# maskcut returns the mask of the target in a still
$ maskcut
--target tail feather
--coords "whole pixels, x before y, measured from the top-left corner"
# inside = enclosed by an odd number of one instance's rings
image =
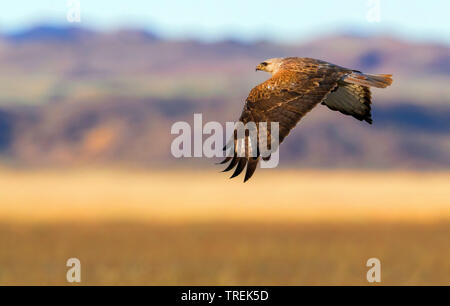
[[[370,87],[384,88],[390,86],[393,82],[391,74],[365,74],[358,72],[354,71],[354,72],[346,76],[343,81],[354,84],[363,86]]]

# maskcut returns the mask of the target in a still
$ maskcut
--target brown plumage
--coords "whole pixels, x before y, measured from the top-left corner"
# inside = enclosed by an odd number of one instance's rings
[[[271,78],[253,88],[247,98],[239,121],[245,124],[252,122],[257,123],[266,122],[269,127],[271,122],[279,122],[279,142],[280,144],[302,117],[320,103],[331,109],[367,122],[372,124],[371,113],[371,99],[370,86],[381,88],[389,86],[392,82],[391,75],[374,75],[364,74],[358,71],[341,67],[330,63],[310,58],[303,58],[292,57],[288,58],[278,58],[267,60],[258,65],[256,69],[272,73]],[[248,134],[245,135],[245,157],[238,156],[236,147],[239,140],[236,132],[234,138],[230,143],[234,143],[234,155],[225,159],[222,163],[231,162],[224,171],[229,171],[236,167],[232,178],[240,174],[247,164],[247,169],[244,181],[248,180],[253,174],[260,158],[259,145],[256,156],[251,154],[253,149],[248,143]],[[270,129],[269,128],[267,140],[270,144]],[[267,155],[264,159],[270,158]],[[258,129],[258,134],[262,132]]]

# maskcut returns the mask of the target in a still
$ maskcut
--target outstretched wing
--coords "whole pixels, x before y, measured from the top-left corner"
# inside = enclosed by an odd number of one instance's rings
[[[361,121],[363,120],[372,125],[371,108],[371,93],[369,87],[347,83],[339,80],[338,85],[327,97],[321,104],[328,106],[329,109],[341,112],[343,114],[352,116]]]
[[[327,106],[332,110],[338,111],[346,115],[350,115],[359,120],[364,120],[370,124],[372,123],[371,112],[371,96],[370,87],[384,88],[393,84],[392,75],[388,74],[380,74],[376,75],[363,73],[358,71],[352,71],[350,74],[346,75],[338,82],[338,86],[327,97],[322,103]]]
[[[337,85],[338,80],[344,75],[350,72],[349,70],[335,65],[309,58],[286,58],[281,66],[280,71],[264,82],[252,89],[246,101],[239,121],[245,124],[253,122],[258,126],[258,135],[263,132],[259,129],[259,123],[265,122],[269,128],[272,122],[279,122],[279,143],[281,143],[302,117],[323,100]],[[256,154],[251,155],[252,149],[248,135],[245,135],[245,139],[237,139],[237,134],[231,142],[235,144],[242,140],[245,145],[245,155],[237,154],[236,145],[234,147],[234,153],[232,157],[226,157],[222,164],[231,160],[229,166],[223,171],[228,171],[236,167],[232,178],[240,174],[247,164],[247,169],[244,181],[248,180],[253,175],[259,160],[259,136],[258,140],[258,146]],[[267,142],[270,143],[270,129],[267,133]]]

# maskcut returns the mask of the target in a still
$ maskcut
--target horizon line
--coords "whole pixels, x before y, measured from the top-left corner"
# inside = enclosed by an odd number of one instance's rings
[[[116,27],[107,28],[91,25],[73,23],[63,24],[55,22],[37,22],[28,26],[22,28],[4,31],[0,26],[0,37],[12,37],[25,34],[39,28],[57,29],[62,30],[74,29],[83,30],[94,33],[116,33],[122,31],[133,31],[146,33],[152,35],[156,39],[170,41],[194,41],[204,43],[234,42],[245,44],[269,43],[285,45],[295,45],[299,43],[305,43],[317,40],[326,37],[338,37],[365,38],[389,38],[408,43],[423,44],[431,44],[441,46],[450,47],[450,43],[444,40],[432,39],[411,38],[396,32],[364,30],[350,30],[350,26],[341,26],[340,29],[336,29],[329,31],[323,31],[301,37],[294,37],[291,39],[274,39],[268,36],[262,37],[247,38],[242,36],[228,34],[224,35],[218,35],[214,39],[202,37],[194,34],[190,35],[167,35],[156,26],[151,29],[147,26],[128,25],[120,25]]]

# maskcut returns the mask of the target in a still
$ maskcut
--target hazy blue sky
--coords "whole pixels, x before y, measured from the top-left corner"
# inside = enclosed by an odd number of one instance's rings
[[[381,21],[370,23],[367,19],[368,11],[376,5],[377,0],[290,0],[158,0],[79,0],[81,11],[81,25],[105,29],[123,27],[142,27],[148,29],[154,29],[161,34],[173,37],[196,37],[208,40],[220,39],[227,37],[250,39],[298,40],[308,38],[317,34],[343,31],[388,33],[412,39],[440,41],[450,43],[450,0],[379,0]],[[13,31],[25,28],[37,23],[51,22],[61,24],[67,24],[68,0],[15,0],[1,3],[0,29],[4,31]]]

